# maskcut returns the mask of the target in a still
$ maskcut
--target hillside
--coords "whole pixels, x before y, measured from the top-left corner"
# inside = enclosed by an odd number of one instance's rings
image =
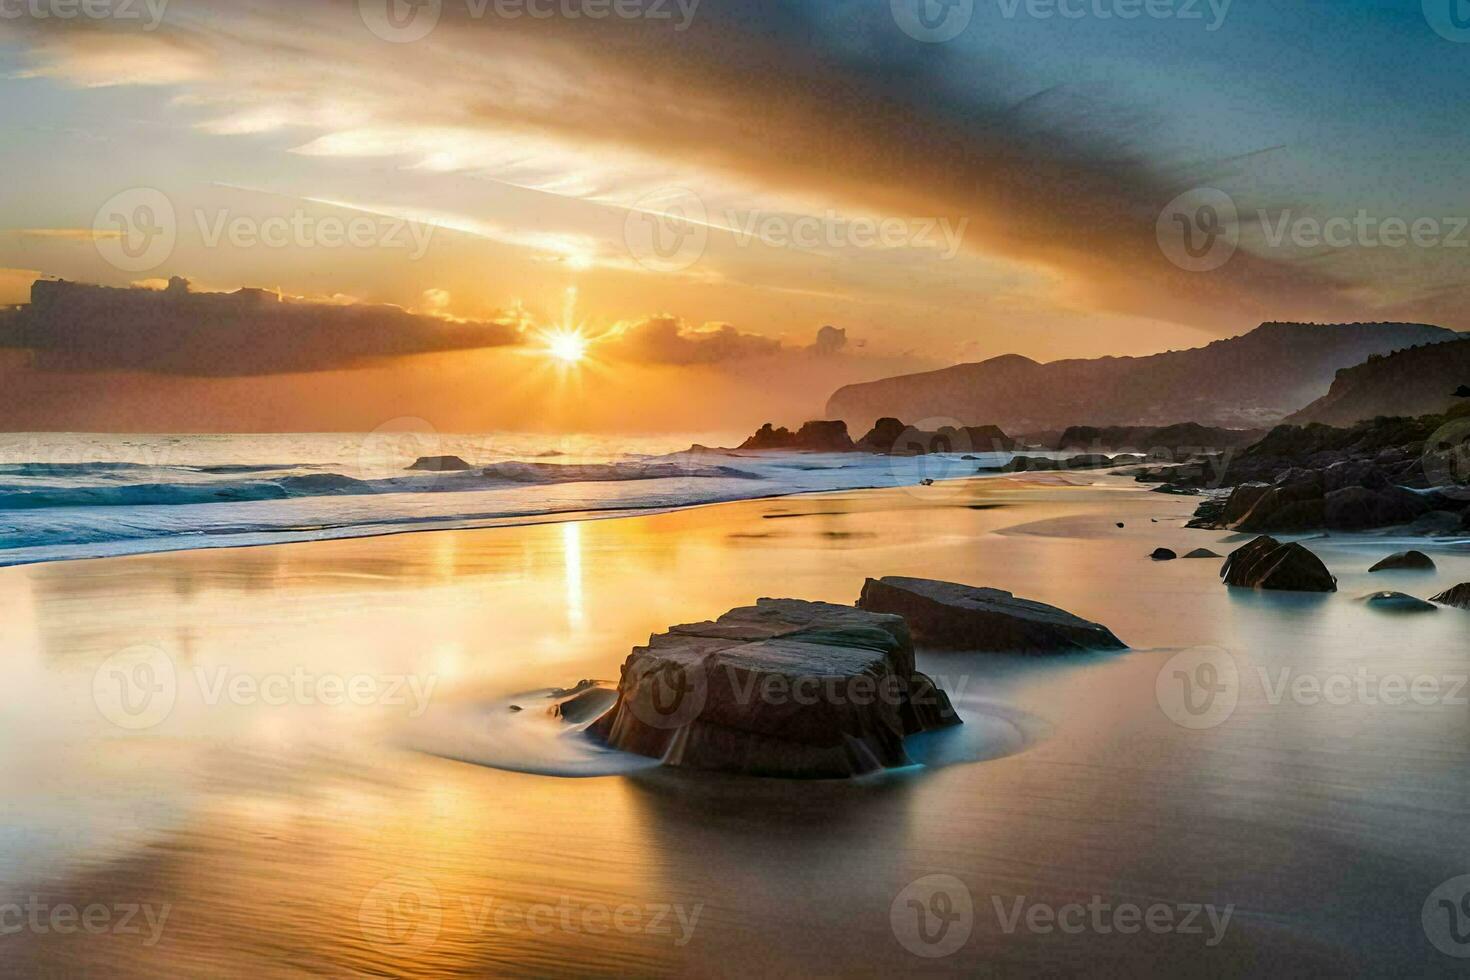
[[[1183,421],[1235,428],[1250,428],[1274,423],[1325,394],[1339,370],[1402,348],[1458,340],[1459,333],[1423,324],[1385,323],[1332,325],[1268,323],[1245,335],[1209,344],[1205,347],[1146,356],[1064,360],[1043,364],[1018,355],[1006,355],[986,361],[841,388],[828,402],[827,417],[844,419],[855,428],[864,428],[883,416],[966,424],[996,424],[1010,431],[1030,431],[1071,426],[1166,425]]]
[[[1454,405],[1469,401],[1454,394],[1464,385],[1470,385],[1470,337],[1455,342],[1418,347],[1400,351],[1387,356],[1370,358],[1366,363],[1341,371],[1326,395],[1286,420],[1294,424],[1323,423],[1335,426],[1350,426],[1362,420],[1385,416],[1419,416],[1444,412]]]

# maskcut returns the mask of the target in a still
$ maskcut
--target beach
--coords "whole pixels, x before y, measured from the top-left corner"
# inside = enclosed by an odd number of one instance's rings
[[[1439,885],[1470,870],[1462,817],[1470,807],[1467,615],[1453,608],[1407,618],[1370,610],[1358,597],[1384,587],[1426,596],[1470,579],[1470,551],[1430,547],[1437,573],[1370,577],[1367,567],[1407,543],[1352,535],[1306,541],[1340,578],[1337,595],[1270,595],[1225,589],[1215,560],[1150,561],[1154,548],[1233,550],[1245,536],[1183,529],[1198,500],[1150,492],[1125,478],[1072,473],[740,501],[643,516],[37,564],[0,569],[0,648],[8,655],[0,754],[14,779],[0,860],[0,929],[9,904],[41,924],[0,935],[0,970],[16,975],[211,976],[379,975],[825,975],[1102,973],[1455,974],[1458,961],[1437,953],[1425,905]],[[919,650],[919,667],[952,693],[968,730],[953,761],[844,782],[764,780],[637,766],[613,775],[566,778],[526,747],[521,768],[448,759],[442,745],[463,724],[464,757],[486,750],[485,705],[537,708],[531,692],[616,677],[629,649],[673,624],[707,619],[766,595],[853,603],[867,577],[912,575],[1002,588],[1108,625],[1131,650],[1040,659]],[[1170,679],[1204,662],[1236,669],[1231,710],[1207,717],[1177,709]],[[904,931],[912,887],[941,874],[957,946],[947,954]],[[162,695],[138,702],[112,694],[116,677]],[[78,920],[50,918],[56,907],[76,907]]]

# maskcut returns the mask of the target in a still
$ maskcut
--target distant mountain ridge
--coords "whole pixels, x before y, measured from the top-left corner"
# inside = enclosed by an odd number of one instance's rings
[[[1470,385],[1470,337],[1462,335],[1464,339],[1401,350],[1383,357],[1373,357],[1362,364],[1339,372],[1328,393],[1288,419],[1293,424],[1323,423],[1348,428],[1361,421],[1382,416],[1413,417],[1440,413],[1470,399],[1458,393],[1462,386]]]
[[[1442,327],[1405,323],[1362,323],[1327,325],[1267,322],[1249,333],[1193,349],[1144,356],[1062,360],[1043,364],[1015,354],[935,371],[846,386],[831,396],[826,415],[861,429],[886,416],[967,424],[996,424],[1009,431],[1043,430],[1081,424],[1100,426],[1158,426],[1187,421],[1232,428],[1253,428],[1273,424],[1327,393],[1338,371],[1395,350],[1462,339],[1460,334]]]

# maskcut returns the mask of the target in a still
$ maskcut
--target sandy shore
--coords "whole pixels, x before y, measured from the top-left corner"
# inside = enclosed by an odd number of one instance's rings
[[[1231,535],[1182,529],[1195,501],[1142,491],[1129,481],[1070,476],[755,501],[616,520],[150,556],[0,569],[0,648],[7,656],[0,753],[10,786],[0,886],[0,929],[9,905],[99,907],[96,930],[64,929],[45,916],[0,936],[0,967],[7,972],[123,975],[856,974],[1165,970],[1197,975],[1311,971],[1449,973],[1461,962],[1437,953],[1420,914],[1435,887],[1470,868],[1462,816],[1470,806],[1470,712],[1444,689],[1431,703],[1326,702],[1278,692],[1279,675],[1456,678],[1470,671],[1465,613],[1391,618],[1354,600],[1375,587],[1429,594],[1470,578],[1470,555],[1435,552],[1440,572],[1389,581],[1365,572],[1392,544],[1348,539],[1312,543],[1343,581],[1336,597],[1271,597],[1228,593],[1213,561],[1151,563],[1154,547],[1231,549]],[[799,784],[658,771],[593,779],[552,778],[448,761],[406,748],[415,727],[473,705],[585,678],[613,678],[628,649],[654,632],[769,595],[852,602],[867,575],[911,574],[1002,587],[1108,624],[1134,651],[1049,662],[921,651],[920,669],[966,688],[961,705],[1017,718],[1020,743],[994,760],[843,784]],[[1203,646],[1239,666],[1238,705],[1214,727],[1193,730],[1173,718],[1160,681],[1175,654]],[[952,876],[971,901],[967,936],[949,956],[924,958],[901,936],[907,886],[934,874]],[[1125,930],[1110,912],[1072,933],[1027,910],[1092,904],[1173,908],[1175,928]],[[1231,909],[1224,931],[1179,929],[1185,907]],[[115,679],[158,696],[124,702]]]

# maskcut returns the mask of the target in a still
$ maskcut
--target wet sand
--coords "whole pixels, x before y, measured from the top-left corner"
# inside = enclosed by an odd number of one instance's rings
[[[1408,972],[1451,975],[1465,962],[1438,952],[1420,914],[1438,885],[1470,870],[1463,820],[1470,803],[1470,711],[1448,689],[1470,670],[1470,612],[1389,617],[1355,600],[1378,587],[1429,595],[1470,578],[1470,554],[1438,550],[1435,574],[1366,575],[1395,543],[1345,538],[1310,542],[1342,579],[1337,596],[1264,596],[1226,591],[1214,561],[1150,562],[1154,547],[1231,549],[1234,536],[1182,529],[1196,501],[1145,492],[1126,480],[982,481],[749,502],[617,520],[112,559],[0,569],[0,648],[8,659],[0,725],[6,828],[0,876],[0,970],[21,975],[892,975],[898,973],[1175,972],[1204,975]],[[654,632],[769,595],[852,602],[867,575],[930,576],[1004,588],[1105,623],[1134,648],[1126,654],[1043,660],[920,651],[920,668],[966,690],[961,702],[1035,720],[1014,750],[987,761],[845,783],[799,783],[658,770],[580,780],[514,772],[435,757],[408,748],[417,726],[470,706],[587,678],[613,679],[629,648]],[[1235,710],[1210,728],[1187,728],[1168,690],[1175,655],[1198,648],[1239,668]],[[1198,913],[1200,932],[1093,925],[1066,931],[1028,908],[1123,906],[1232,909],[1222,936]],[[1272,696],[1283,670],[1323,681],[1340,675],[1439,679],[1441,693],[1426,704]],[[951,875],[972,912],[920,902],[969,932],[949,955],[905,933],[912,882]],[[166,662],[175,670],[168,704],[115,700],[109,670]],[[95,931],[55,925],[54,906],[98,907]],[[12,932],[6,904],[48,909]],[[158,674],[123,674],[141,690],[160,691]],[[356,704],[339,693],[362,677]]]

